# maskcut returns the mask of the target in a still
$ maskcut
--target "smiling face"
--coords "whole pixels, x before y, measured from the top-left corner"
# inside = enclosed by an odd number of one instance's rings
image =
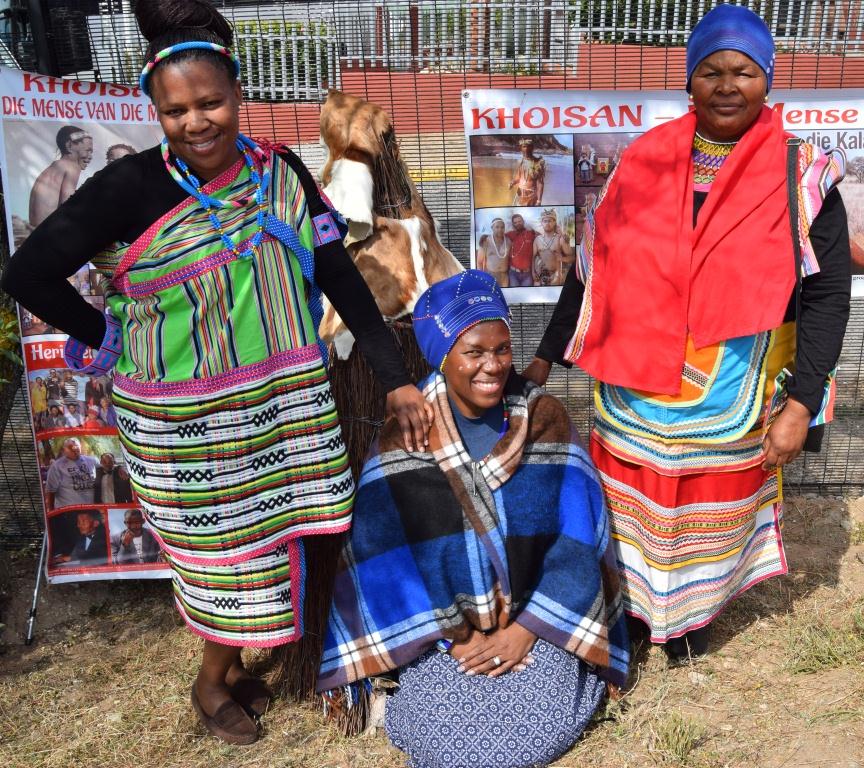
[[[513,227],[515,231],[520,231],[524,229],[524,218],[520,215],[516,214],[512,216],[511,221]]]
[[[141,511],[133,510],[128,513],[125,517],[126,526],[129,530],[136,538],[142,535],[143,525],[143,517]]]
[[[69,141],[67,144],[67,153],[78,165],[81,170],[86,169],[92,159],[93,153],[93,141],[91,137],[86,136],[76,141]]]
[[[461,413],[470,418],[480,418],[487,409],[495,406],[501,401],[506,380],[512,364],[511,338],[509,328],[502,320],[480,322],[460,335],[447,357],[442,372],[447,384],[448,395]]]
[[[697,121],[697,131],[706,139],[723,142],[737,141],[758,117],[764,104],[767,91],[767,78],[764,71],[751,59],[743,53],[730,50],[721,50],[703,59],[693,72],[690,85]]]
[[[158,118],[171,150],[184,161],[201,180],[209,181],[228,169],[241,157],[235,143],[239,132],[239,109],[242,102],[242,92],[240,82],[230,79],[225,71],[206,60],[188,60],[177,63],[162,64],[151,76],[150,87]]]

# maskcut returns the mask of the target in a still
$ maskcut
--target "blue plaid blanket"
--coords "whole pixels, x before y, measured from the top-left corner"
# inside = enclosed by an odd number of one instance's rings
[[[512,372],[504,394],[510,417],[508,429],[487,458],[473,463],[462,443],[450,410],[444,378],[435,372],[420,385],[435,414],[428,453],[406,452],[395,420],[386,424],[364,467],[357,492],[351,534],[341,554],[317,689],[324,691],[403,666],[423,654],[440,639],[463,640],[473,628],[486,631],[517,621],[541,638],[584,659],[612,684],[624,685],[628,668],[628,642],[604,499],[593,465],[578,439],[561,402]]]

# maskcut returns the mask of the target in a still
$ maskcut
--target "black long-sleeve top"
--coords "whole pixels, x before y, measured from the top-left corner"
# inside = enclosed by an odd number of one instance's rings
[[[23,306],[47,323],[94,348],[101,346],[105,331],[105,320],[101,312],[88,304],[67,279],[107,246],[116,242],[132,243],[155,221],[189,196],[169,175],[158,146],[132,156],[126,157],[98,172],[32,232],[7,265],[0,286]],[[315,248],[315,280],[356,339],[360,349],[387,392],[411,382],[398,349],[383,321],[369,289],[341,242],[337,241]],[[314,181],[305,166],[292,153],[284,152],[283,157],[299,175],[310,206],[312,195],[319,196]]]
[[[787,380],[787,390],[790,396],[803,404],[813,413],[818,412],[822,403],[826,378],[839,359],[850,310],[851,258],[846,211],[836,186],[827,195],[810,231],[810,240],[820,267],[820,272],[802,279],[801,304],[794,376]],[[536,353],[538,358],[570,367],[570,363],[563,359],[565,349],[575,330],[584,295],[585,288],[572,267],[566,276],[558,302]],[[697,191],[694,195],[694,223],[707,194]],[[786,321],[795,319],[795,297],[793,292],[786,314]],[[790,252],[790,266],[794,257]]]

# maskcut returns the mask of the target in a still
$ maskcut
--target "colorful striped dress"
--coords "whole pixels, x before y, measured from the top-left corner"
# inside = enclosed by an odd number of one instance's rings
[[[113,274],[107,302],[123,328],[123,352],[115,368],[114,401],[126,463],[140,503],[172,569],[176,603],[189,628],[204,637],[225,645],[270,646],[294,640],[302,633],[304,567],[303,536],[344,531],[349,524],[354,489],[336,411],[307,301],[298,257],[268,233],[253,258],[239,258],[225,247],[202,206],[190,197],[164,214],[131,244],[119,244],[100,255],[95,265]],[[273,153],[270,213],[293,227],[302,246],[312,252],[317,238],[301,182],[289,164]],[[247,198],[255,191],[249,170],[241,161],[205,186],[204,193],[227,200]],[[257,230],[256,206],[219,208],[220,221],[241,251]]]
[[[795,322],[788,320],[775,329],[698,348],[688,334],[679,394],[664,395],[598,382],[595,387],[595,421],[589,448],[607,496],[626,612],[649,625],[652,642],[664,642],[710,623],[734,597],[766,578],[788,571],[782,540],[782,469],[763,469],[762,438],[782,405],[780,384],[795,359]],[[708,142],[697,135],[693,145],[694,219],[732,146]],[[799,156],[805,173],[802,182],[802,218],[809,227],[839,169],[831,163],[815,165],[826,178],[807,179],[815,157],[813,146],[802,145]],[[589,278],[593,231],[589,214],[576,271],[583,284]],[[562,359],[550,339],[555,333],[549,331],[537,355],[545,359]],[[820,270],[808,242],[803,269],[805,275]],[[563,358],[568,360],[579,335],[578,327]],[[579,323],[590,311],[586,290]],[[594,208],[604,202],[602,193]]]

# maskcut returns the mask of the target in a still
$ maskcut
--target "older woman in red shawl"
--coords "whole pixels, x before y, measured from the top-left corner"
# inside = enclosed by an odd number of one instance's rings
[[[674,660],[706,652],[708,625],[734,597],[762,580],[788,570],[781,537],[782,468],[800,453],[812,424],[821,425],[830,417],[830,375],[838,360],[849,311],[850,259],[846,214],[836,184],[843,175],[843,159],[786,135],[779,115],[766,106],[774,68],[774,43],[764,22],[745,7],[722,5],[709,12],[694,29],[687,47],[687,84],[693,110],[648,132],[628,148],[588,216],[577,262],[568,276],[550,325],[526,375],[542,384],[553,362],[577,364],[597,379],[596,420],[590,447],[607,495],[627,613],[648,625],[652,642],[663,643]]]

